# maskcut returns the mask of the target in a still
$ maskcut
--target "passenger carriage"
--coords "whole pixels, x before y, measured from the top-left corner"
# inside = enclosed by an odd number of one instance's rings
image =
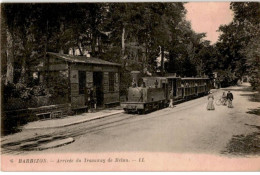
[[[184,77],[186,78],[181,78],[181,79],[183,90],[182,98],[187,99],[188,99],[204,95],[208,93],[209,89],[210,86],[208,85],[209,81],[209,78],[200,78],[202,77],[197,78],[189,77]]]

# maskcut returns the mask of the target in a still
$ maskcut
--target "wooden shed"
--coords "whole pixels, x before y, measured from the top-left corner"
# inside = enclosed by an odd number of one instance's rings
[[[65,75],[62,77],[65,77],[63,81],[66,81],[67,87],[67,93],[66,97],[64,96],[71,105],[72,109],[82,109],[87,107],[89,102],[90,93],[94,93],[97,103],[97,107],[104,107],[112,104],[116,104],[120,102],[119,91],[119,78],[120,64],[110,62],[99,59],[98,58],[82,56],[78,56],[56,53],[48,52],[47,56],[48,60],[47,67],[48,77],[54,77],[57,75]],[[54,81],[50,82],[53,84],[58,83]]]

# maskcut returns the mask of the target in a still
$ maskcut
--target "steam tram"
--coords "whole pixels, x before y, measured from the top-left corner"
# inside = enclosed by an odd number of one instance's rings
[[[173,97],[175,103],[187,100],[206,95],[209,91],[211,87],[211,82],[209,78],[199,77],[194,78],[192,77],[187,77],[183,78],[174,76],[156,77],[142,77],[134,76],[133,80],[137,82],[136,84],[128,88],[128,98],[127,102],[122,102],[121,105],[123,109],[124,109],[126,113],[134,112],[138,112],[138,114],[141,114],[160,109],[168,106],[170,99],[170,93],[172,93]]]

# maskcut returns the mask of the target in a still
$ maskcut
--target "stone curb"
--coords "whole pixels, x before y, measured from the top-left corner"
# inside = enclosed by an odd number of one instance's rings
[[[99,119],[114,115],[119,114],[124,112],[123,110],[121,111],[116,112],[109,114],[105,114],[95,117],[91,118],[87,118],[85,119],[73,122],[62,125],[55,126],[51,126],[35,127],[23,127],[20,129],[25,130],[41,129],[59,128],[69,126],[78,124],[90,121]]]

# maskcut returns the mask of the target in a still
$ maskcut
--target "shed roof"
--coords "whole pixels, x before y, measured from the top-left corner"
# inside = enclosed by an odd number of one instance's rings
[[[89,64],[106,65],[117,66],[121,66],[120,64],[114,63],[100,59],[94,57],[90,57],[88,58],[85,56],[78,56],[63,54],[58,53],[48,52],[49,55],[55,56],[60,59],[62,59],[69,62],[74,63],[84,63]]]

